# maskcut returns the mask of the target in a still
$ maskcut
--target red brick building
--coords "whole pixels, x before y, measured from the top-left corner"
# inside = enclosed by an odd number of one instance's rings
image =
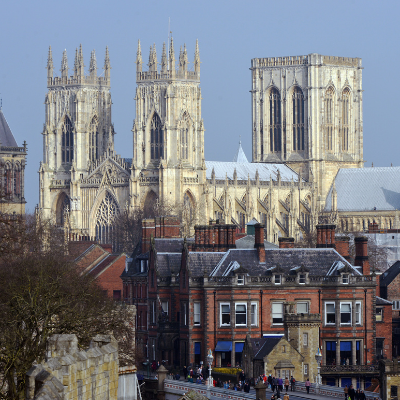
[[[195,242],[154,235],[154,239],[149,239],[147,229],[152,229],[154,233],[162,231],[164,224],[176,237],[178,231],[173,229],[173,218],[144,223],[143,249],[138,249],[128,270],[123,273],[125,301],[138,306],[137,340],[149,360],[167,360],[168,364],[180,366],[205,362],[208,349],[214,351],[216,366],[241,365],[243,345],[247,334],[252,338],[262,338],[284,334],[284,304],[291,304],[299,314],[319,314],[321,320],[319,340],[309,342],[309,346],[322,348],[322,373],[324,382],[337,385],[351,382],[363,388],[373,376],[377,376],[376,361],[379,357],[377,353],[377,338],[384,338],[383,346],[391,348],[391,336],[384,331],[391,323],[391,304],[377,297],[377,279],[369,270],[366,238],[357,238],[355,266],[348,262],[348,239],[341,238],[337,244],[333,225],[318,226],[318,249],[293,249],[293,239],[285,238],[280,241],[281,248],[266,248],[263,239],[263,225],[255,225],[254,244],[252,248],[237,248],[235,238],[235,225],[212,225],[195,227]],[[381,308],[387,322],[381,325],[377,319],[377,308]],[[309,340],[306,329],[302,335],[304,341]],[[342,255],[335,250],[336,244]],[[385,355],[391,357],[389,350]]]

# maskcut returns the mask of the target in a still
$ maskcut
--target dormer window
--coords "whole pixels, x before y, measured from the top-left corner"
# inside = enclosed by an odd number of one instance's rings
[[[299,284],[306,284],[306,274],[304,273],[300,273],[299,276]]]
[[[280,274],[275,274],[274,277],[274,281],[276,285],[278,285],[282,284],[282,275]]]
[[[344,273],[346,274],[342,274],[342,283],[345,284],[349,284],[349,282],[350,278],[348,273]]]
[[[238,285],[244,285],[245,280],[244,275],[238,275],[237,277],[237,281]]]

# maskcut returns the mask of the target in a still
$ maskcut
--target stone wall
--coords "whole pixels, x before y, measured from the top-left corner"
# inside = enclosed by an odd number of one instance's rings
[[[81,351],[78,348],[78,341],[76,335],[64,334],[66,335],[54,335],[49,339],[45,363],[33,366],[26,374],[26,400],[37,400],[41,399],[84,400],[88,399],[95,400],[117,400],[118,380],[118,344],[112,335],[98,335],[92,339],[89,349]]]

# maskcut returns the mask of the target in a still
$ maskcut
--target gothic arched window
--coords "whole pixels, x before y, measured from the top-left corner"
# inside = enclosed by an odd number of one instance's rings
[[[152,160],[156,160],[162,158],[163,158],[163,135],[164,133],[162,127],[161,121],[158,115],[154,114],[151,124],[151,158]]]
[[[20,197],[21,193],[21,165],[18,163],[17,163],[14,168],[14,175],[13,179],[14,183],[14,194],[19,197]]]
[[[74,150],[73,151],[74,141],[74,136],[72,127],[72,123],[68,117],[66,117],[62,128],[62,145],[61,149],[62,153],[62,163],[68,163],[72,162],[73,158],[73,154]]]
[[[293,150],[304,150],[304,96],[302,91],[299,87],[295,87],[293,92],[292,99],[293,126]]]
[[[116,203],[111,194],[107,192],[106,196],[102,201],[97,211],[96,216],[96,239],[102,244],[113,244],[113,237],[114,229],[113,225],[118,212],[118,207]]]
[[[65,223],[68,219],[69,214],[70,210],[70,200],[68,196],[64,193],[65,194],[61,194],[58,200],[56,212],[56,222],[58,226],[64,226]]]
[[[325,133],[326,147],[329,151],[333,150],[333,144],[334,112],[334,91],[331,86],[326,92],[325,99]]]
[[[278,89],[272,88],[270,93],[269,100],[269,119],[270,127],[269,125],[270,137],[270,152],[277,152],[281,151],[281,104],[280,95]]]
[[[4,194],[6,198],[10,198],[12,195],[12,166],[8,163],[5,164],[4,177]]]
[[[92,162],[93,161],[97,160],[99,156],[99,140],[98,123],[97,118],[93,118],[91,124],[90,123],[89,140],[89,158]]]
[[[348,88],[347,88],[343,91],[342,98],[342,133],[341,137],[342,145],[342,150],[347,151],[349,150],[349,120],[350,120],[349,116],[350,110],[350,92]]]
[[[180,130],[181,151],[181,158],[187,160],[188,158],[188,150],[189,144],[188,146],[189,140],[189,131],[188,124],[184,124],[184,125]]]

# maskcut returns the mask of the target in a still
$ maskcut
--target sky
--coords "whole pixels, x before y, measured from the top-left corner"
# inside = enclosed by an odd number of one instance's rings
[[[400,46],[399,1],[280,0],[270,1],[209,0],[195,1],[186,0],[106,1],[64,1],[21,0],[4,2],[1,8],[0,41],[0,95],[3,112],[19,146],[26,140],[28,147],[25,188],[27,211],[33,212],[39,198],[39,179],[37,171],[43,156],[42,132],[45,115],[44,99],[47,91],[46,69],[48,46],[52,46],[55,71],[59,76],[63,49],[67,50],[69,67],[73,68],[75,49],[82,43],[86,69],[88,70],[91,50],[95,49],[100,74],[104,61],[105,46],[109,47],[111,66],[111,93],[113,102],[112,117],[115,129],[115,151],[123,157],[132,158],[132,128],[135,115],[135,62],[138,38],[141,42],[143,59],[147,63],[150,46],[155,42],[159,61],[163,42],[168,42],[168,32],[172,32],[177,58],[180,45],[187,44],[189,61],[193,61],[196,38],[199,42],[201,62],[202,114],[205,126],[205,159],[211,161],[232,161],[237,150],[240,137],[246,156],[251,160],[251,84],[250,67],[252,58],[303,55],[312,53],[348,57],[359,57],[363,59],[364,153],[365,166],[399,166],[399,128],[395,120],[399,114],[399,104],[395,97],[400,91],[400,81],[397,69],[400,64]]]

